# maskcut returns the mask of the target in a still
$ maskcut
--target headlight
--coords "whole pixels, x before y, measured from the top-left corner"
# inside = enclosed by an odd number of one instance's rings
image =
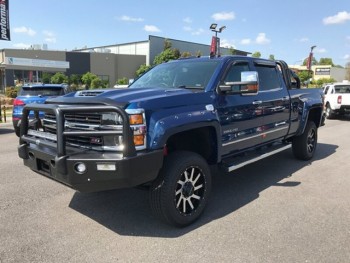
[[[129,116],[129,120],[131,128],[132,129],[134,134],[133,139],[135,146],[137,150],[141,150],[146,148],[146,143],[147,133],[146,126],[145,113],[143,109],[126,109],[126,113],[127,112]]]
[[[129,117],[129,123],[131,128],[133,132],[133,139],[135,146],[137,150],[141,150],[146,148],[146,140],[147,136],[146,125],[145,114],[143,109],[125,109]],[[112,112],[102,113],[101,123],[99,128],[103,130],[122,129],[123,122],[122,118],[118,113]],[[123,136],[104,135],[103,138],[103,149],[110,148],[122,149],[123,145]]]
[[[121,125],[122,123],[122,119],[120,115],[116,113],[103,113],[102,116],[101,123],[102,127],[104,125]]]

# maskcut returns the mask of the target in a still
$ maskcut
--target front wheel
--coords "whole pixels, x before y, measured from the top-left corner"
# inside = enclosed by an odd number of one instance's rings
[[[156,181],[152,185],[150,191],[150,203],[152,211],[157,217],[169,224],[179,227],[183,227],[192,223],[201,215],[206,205],[211,188],[211,179],[210,170],[205,159],[195,153],[184,151],[180,151],[172,153],[166,157],[165,162]]]
[[[317,128],[314,122],[312,121],[308,121],[305,128],[304,132],[300,135],[295,137],[292,142],[292,147],[294,155],[297,159],[304,160],[310,160],[313,156],[315,152],[317,144]]]
[[[14,128],[15,132],[15,133],[19,138],[20,136],[20,129],[21,128],[18,127]]]

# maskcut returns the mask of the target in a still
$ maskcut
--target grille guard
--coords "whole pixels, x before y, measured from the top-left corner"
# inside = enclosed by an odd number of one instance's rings
[[[123,157],[131,157],[136,155],[136,150],[133,139],[133,132],[130,126],[128,114],[121,108],[116,106],[100,105],[77,106],[69,105],[43,104],[40,105],[36,104],[29,104],[25,106],[24,105],[22,119],[20,127],[20,144],[36,143],[33,139],[27,135],[28,133],[29,124],[34,124],[33,125],[35,130],[41,129],[41,121],[39,117],[39,112],[48,112],[53,114],[56,116],[57,154],[57,158],[61,159],[66,157],[66,136],[83,135],[123,135],[123,143],[124,147],[123,152]],[[74,113],[81,112],[81,113],[98,112],[116,112],[121,116],[123,121],[122,130],[98,131],[65,131],[64,122],[65,122],[64,115],[66,113]],[[29,123],[29,115],[30,111],[34,111],[34,119]],[[50,147],[55,144],[49,143]]]

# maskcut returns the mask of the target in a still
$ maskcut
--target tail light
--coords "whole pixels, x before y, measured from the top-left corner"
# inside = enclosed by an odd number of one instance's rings
[[[337,103],[340,104],[342,103],[342,97],[340,94],[337,99]]]
[[[13,103],[13,106],[24,106],[25,104],[22,100],[18,99],[15,99]]]

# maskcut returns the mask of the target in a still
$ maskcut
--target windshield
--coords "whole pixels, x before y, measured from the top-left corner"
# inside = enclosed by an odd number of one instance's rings
[[[350,85],[336,85],[335,88],[335,93],[350,93]]]
[[[61,88],[57,88],[39,87],[34,87],[36,88],[30,87],[22,87],[22,88],[19,95],[22,96],[57,96],[64,95],[64,90]]]
[[[213,74],[219,62],[217,61],[206,61],[200,60],[194,61],[192,60],[190,61],[183,60],[174,62],[160,64],[144,74],[133,83],[131,84],[129,88],[177,88],[200,89],[204,90],[209,81]]]

